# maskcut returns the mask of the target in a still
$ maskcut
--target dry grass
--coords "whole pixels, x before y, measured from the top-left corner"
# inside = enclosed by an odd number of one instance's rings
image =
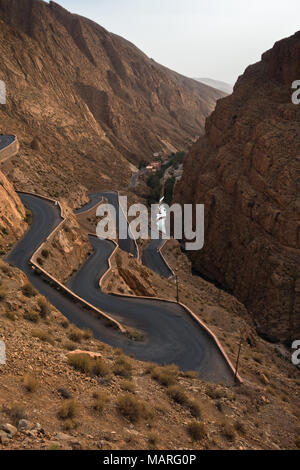
[[[23,295],[29,298],[35,297],[37,295],[37,291],[36,290],[30,283],[26,283],[22,288],[22,291]]]
[[[38,300],[38,305],[40,309],[40,316],[43,318],[47,318],[45,317],[49,316],[51,310],[50,308],[50,304],[44,298],[40,297]]]
[[[72,397],[72,393],[67,389],[64,387],[59,387],[57,390],[57,391],[61,396],[62,398],[66,399],[70,399]]]
[[[127,419],[133,423],[136,423],[143,419],[146,420],[153,420],[153,414],[147,403],[143,401],[135,399],[131,394],[127,393],[119,397],[117,401],[117,405],[119,412],[123,417]]]
[[[29,312],[25,312],[23,316],[25,320],[29,321],[33,323],[38,323],[40,319],[40,314],[34,311],[27,311]]]
[[[106,405],[110,402],[110,398],[108,394],[104,392],[96,392],[93,394],[94,402],[93,407],[95,411],[99,412],[97,413],[102,413]]]
[[[168,387],[167,392],[167,394],[177,403],[183,405],[187,405],[189,401],[189,398],[185,392],[181,387],[177,385],[175,385]]]
[[[182,377],[189,379],[195,379],[199,378],[199,375],[197,371],[189,371],[182,373]]]
[[[132,381],[126,380],[125,380],[121,382],[120,386],[122,390],[126,392],[135,393],[136,390],[135,385]]]
[[[132,376],[132,366],[128,359],[125,357],[119,356],[116,360],[113,369],[114,374],[125,378],[130,379]]]
[[[234,441],[236,436],[235,428],[234,427],[228,420],[224,420],[222,424],[222,433],[226,439],[231,440],[229,441]]]
[[[22,403],[15,402],[11,407],[9,410],[9,415],[12,421],[16,426],[21,419],[26,419],[27,417],[27,413],[26,413],[24,404]]]
[[[83,335],[82,331],[74,327],[73,326],[68,336],[71,341],[76,343],[80,343],[83,338]]]
[[[73,420],[79,416],[79,406],[77,402],[73,399],[68,399],[59,410],[57,414],[58,418],[65,421],[66,420]]]
[[[24,378],[24,386],[27,391],[31,393],[33,393],[37,391],[40,385],[37,379],[32,375],[26,375]]]
[[[5,287],[1,287],[0,290],[0,301],[4,301],[7,295],[7,291],[8,292],[6,288]]]
[[[196,400],[190,399],[187,404],[187,406],[189,409],[192,416],[199,419],[202,417],[202,411],[200,403]]]
[[[206,435],[206,431],[204,423],[195,421],[194,421],[190,423],[187,428],[188,433],[194,442],[195,441],[199,441],[203,440]]]
[[[154,367],[151,373],[151,377],[162,385],[168,387],[175,384],[177,381],[179,373],[178,367],[175,365],[167,365],[169,366],[159,367]]]
[[[105,377],[109,375],[110,371],[108,367],[101,358],[92,358],[87,355],[83,354],[77,354],[68,357],[68,362],[72,367],[81,372],[91,376],[98,376]]]
[[[149,448],[150,450],[154,450],[157,449],[158,444],[160,440],[160,436],[159,436],[158,432],[153,431],[149,433],[148,438]]]
[[[32,336],[41,340],[42,341],[53,345],[54,343],[53,337],[52,337],[51,333],[42,329],[37,329],[37,328],[32,330]]]

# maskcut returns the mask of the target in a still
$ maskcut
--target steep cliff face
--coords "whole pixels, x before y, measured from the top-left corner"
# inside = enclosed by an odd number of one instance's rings
[[[21,157],[17,166],[7,164],[6,169],[15,183],[29,188],[34,187],[52,194],[62,193],[79,204],[82,184],[92,190],[96,187],[127,186],[132,169],[129,162],[136,164],[141,160],[150,159],[154,151],[167,151],[171,148],[181,149],[204,129],[205,119],[214,108],[216,100],[224,95],[220,92],[186,78],[161,66],[149,58],[128,41],[107,31],[92,21],[72,14],[53,2],[47,3],[36,0],[0,0],[0,77],[7,85],[7,105],[0,107],[0,130],[17,134],[21,142]]]
[[[14,190],[11,184],[6,178],[0,170],[0,256],[6,253],[11,245],[17,241],[21,237],[25,230],[27,225],[25,221],[26,216],[24,207]]]
[[[287,340],[299,337],[300,333],[300,107],[291,103],[291,83],[300,77],[300,31],[293,36],[276,43],[273,49],[263,54],[261,62],[247,68],[236,84],[233,95],[219,101],[215,111],[206,122],[206,133],[192,149],[185,162],[183,179],[177,186],[175,199],[182,202],[205,203],[206,214],[205,227],[205,249],[191,254],[195,268],[210,278],[219,282],[245,303],[254,318],[259,331],[274,340]]]

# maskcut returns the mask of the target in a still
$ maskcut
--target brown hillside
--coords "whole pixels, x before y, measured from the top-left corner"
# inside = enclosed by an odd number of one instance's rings
[[[206,122],[206,134],[192,149],[185,162],[184,175],[176,190],[176,200],[181,202],[206,203],[205,242],[204,250],[191,254],[195,269],[217,281],[239,298],[252,313],[259,331],[273,339],[286,340],[299,337],[300,331],[300,201],[299,197],[300,191],[300,107],[291,103],[291,83],[300,77],[300,31],[293,36],[276,43],[272,50],[265,53],[260,62],[247,68],[236,84],[233,95],[219,101],[215,111]]]
[[[92,21],[72,14],[53,2],[47,3],[36,0],[0,0],[0,78],[7,83],[8,103],[0,108],[0,131],[17,133],[21,143],[21,155],[17,166],[13,163],[7,163],[5,168],[13,182],[24,188],[35,188],[48,193],[66,195],[78,203],[82,202],[82,185],[92,188],[127,186],[132,169],[128,162],[137,163],[142,160],[150,159],[154,151],[168,152],[171,148],[182,149],[203,131],[205,119],[215,107],[216,100],[224,95],[191,79],[183,77],[155,63],[128,41],[107,31]]]

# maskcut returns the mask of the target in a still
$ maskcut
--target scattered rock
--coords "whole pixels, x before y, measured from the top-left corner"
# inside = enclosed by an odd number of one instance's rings
[[[10,436],[5,432],[6,431],[0,430],[0,443],[2,444],[6,444],[9,440]]]
[[[16,427],[8,423],[5,424],[1,425],[0,426],[0,430],[2,430],[4,431],[12,437],[16,434],[17,434],[18,431]]]
[[[21,419],[18,424],[18,431],[21,432],[29,430],[32,426],[32,423],[29,421],[25,419]]]

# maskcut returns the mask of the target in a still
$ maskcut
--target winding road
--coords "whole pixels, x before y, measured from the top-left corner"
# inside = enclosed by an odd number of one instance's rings
[[[231,370],[211,336],[194,321],[181,306],[173,303],[149,299],[128,298],[104,294],[99,287],[99,280],[108,268],[108,259],[114,248],[114,244],[106,240],[100,240],[96,237],[90,237],[93,253],[75,276],[69,281],[69,286],[76,294],[128,326],[142,331],[145,339],[141,342],[132,341],[116,330],[107,327],[105,322],[86,310],[49,284],[32,269],[29,262],[33,253],[61,221],[59,209],[54,203],[32,195],[19,194],[24,205],[32,211],[32,224],[23,238],[8,256],[6,261],[20,268],[39,292],[66,317],[79,328],[89,328],[97,339],[116,347],[122,348],[125,353],[143,361],[152,361],[161,364],[176,363],[183,371],[196,370],[201,378],[213,382],[222,382],[228,385],[233,385],[233,375]],[[90,202],[91,206],[104,195],[113,204],[118,204],[117,194],[107,192],[94,194]],[[122,248],[135,254],[136,246],[131,239],[122,241]],[[81,209],[86,210],[88,205]]]

